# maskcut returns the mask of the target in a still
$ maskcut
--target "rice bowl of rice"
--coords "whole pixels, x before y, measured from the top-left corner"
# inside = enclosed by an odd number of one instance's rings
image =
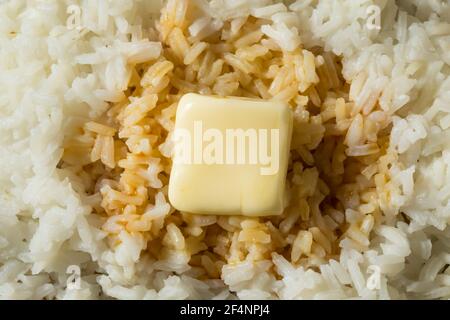
[[[0,7],[0,299],[316,299],[450,299],[450,227],[450,5],[449,1],[386,0],[303,0],[281,1],[267,0],[65,1],[1,1]],[[204,96],[229,97],[279,102],[288,105],[294,117],[285,184],[286,203],[281,215],[254,217],[240,215],[194,214],[176,210],[169,199],[169,185],[173,163],[173,139],[179,102],[185,95],[193,93]],[[222,192],[219,182],[210,188]]]

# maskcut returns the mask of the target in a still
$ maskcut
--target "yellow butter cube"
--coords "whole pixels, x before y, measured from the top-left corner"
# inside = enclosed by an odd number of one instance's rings
[[[200,214],[263,216],[281,214],[284,208],[284,194],[293,122],[292,112],[287,104],[282,102],[240,98],[225,98],[186,94],[180,101],[177,109],[175,130],[172,137],[174,145],[173,164],[169,185],[169,201],[178,211]]]

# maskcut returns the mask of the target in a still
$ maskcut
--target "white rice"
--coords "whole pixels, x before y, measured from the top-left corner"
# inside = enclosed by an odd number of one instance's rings
[[[223,266],[221,280],[198,281],[182,255],[158,261],[140,257],[143,242],[121,233],[122,243],[116,251],[109,249],[101,223],[92,210],[90,199],[79,192],[81,183],[73,173],[58,167],[64,140],[73,134],[77,123],[98,117],[108,108],[108,102],[121,101],[135,64],[157,58],[161,49],[148,28],[161,9],[160,1],[36,1],[14,0],[0,3],[0,299],[92,299],[110,297],[122,299],[224,299],[235,297],[246,299],[334,299],[361,298],[365,299],[450,298],[450,206],[450,5],[447,1],[417,0],[390,1],[374,0],[290,1],[285,5],[268,0],[235,1],[225,0],[199,1],[208,16],[191,25],[190,31],[193,36],[206,35],[228,17],[240,18],[251,14],[268,19],[262,31],[279,46],[288,51],[303,43],[307,49],[318,45],[343,57],[343,72],[347,81],[352,82],[350,93],[357,107],[367,108],[378,99],[383,110],[394,117],[390,146],[392,152],[398,155],[398,164],[389,169],[393,178],[391,200],[381,204],[386,216],[382,226],[377,226],[367,250],[362,253],[353,250],[353,240],[348,238],[341,242],[341,256],[322,265],[318,271],[294,266],[282,256],[274,253],[271,260]],[[68,30],[66,9],[70,3],[80,5],[85,32]],[[367,10],[372,4],[382,8],[382,27],[380,31],[367,29]],[[70,286],[73,265],[81,267],[81,282],[78,288]],[[375,288],[366,285],[378,271],[381,279]],[[278,280],[269,270],[273,265],[282,279]],[[164,216],[155,210],[148,214]],[[346,213],[348,219],[352,218],[352,211]]]

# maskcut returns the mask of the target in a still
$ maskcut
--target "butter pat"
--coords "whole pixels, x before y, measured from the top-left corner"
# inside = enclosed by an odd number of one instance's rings
[[[281,214],[284,208],[284,194],[293,122],[292,112],[287,104],[281,102],[238,98],[224,98],[203,96],[195,94],[187,94],[180,100],[177,111],[175,128],[172,139],[174,144],[173,164],[169,185],[169,199],[173,207],[180,211],[199,214],[262,216]]]

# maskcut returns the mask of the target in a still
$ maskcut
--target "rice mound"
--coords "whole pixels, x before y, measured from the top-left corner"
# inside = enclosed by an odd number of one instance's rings
[[[433,1],[294,1],[170,0],[163,4],[158,1],[78,1],[31,2],[19,0],[0,4],[0,168],[0,299],[94,299],[110,297],[121,299],[337,299],[360,297],[364,299],[450,298],[450,241],[448,204],[447,135],[450,124],[446,106],[450,104],[450,4]],[[281,216],[261,218],[200,216],[176,212],[166,200],[171,163],[171,136],[178,99],[187,92],[281,100],[289,103],[296,116],[287,183],[288,205]],[[375,4],[382,10],[382,30],[369,30],[366,26],[368,9]],[[83,29],[70,29],[67,24],[67,5],[79,4]],[[71,285],[73,266],[81,268],[79,287]]]

